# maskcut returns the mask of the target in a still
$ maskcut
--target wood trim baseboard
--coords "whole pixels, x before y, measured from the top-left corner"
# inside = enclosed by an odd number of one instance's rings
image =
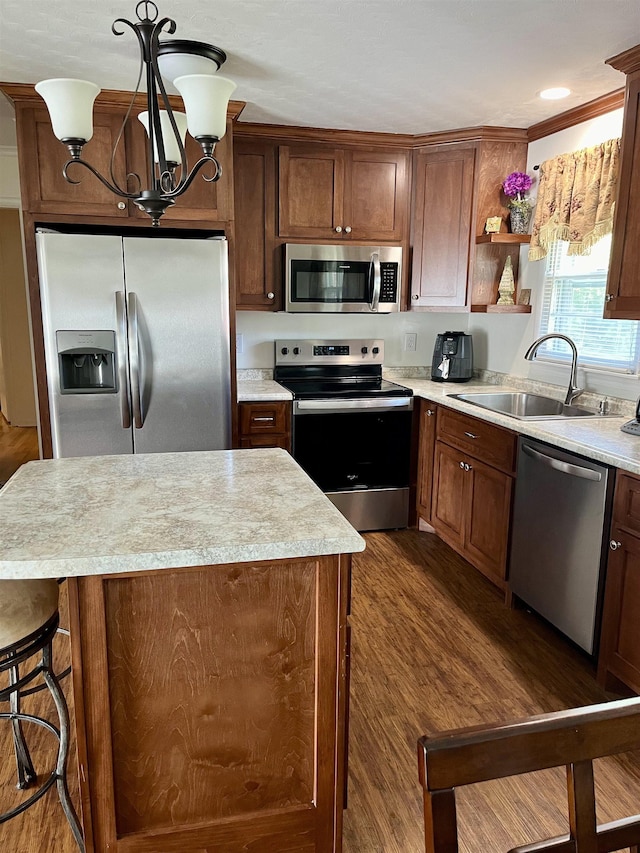
[[[527,141],[531,142],[569,128],[573,126],[620,108],[624,107],[624,87],[595,99],[585,104],[578,106],[530,126],[527,132]]]

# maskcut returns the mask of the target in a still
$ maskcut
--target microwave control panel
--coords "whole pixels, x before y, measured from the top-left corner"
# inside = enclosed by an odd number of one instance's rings
[[[396,301],[397,297],[398,281],[398,264],[394,262],[381,262],[381,283],[380,302],[388,302],[392,303]]]

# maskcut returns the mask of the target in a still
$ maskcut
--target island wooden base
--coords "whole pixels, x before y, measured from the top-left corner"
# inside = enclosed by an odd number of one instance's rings
[[[88,851],[100,853],[236,853],[253,850],[263,853],[337,853],[341,850],[343,793],[346,769],[345,730],[348,664],[346,650],[350,556],[329,556],[77,578],[69,580],[73,675],[83,819]]]

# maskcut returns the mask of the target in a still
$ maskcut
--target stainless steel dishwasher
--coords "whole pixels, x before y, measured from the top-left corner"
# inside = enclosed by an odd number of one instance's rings
[[[509,580],[513,593],[591,655],[597,653],[609,527],[614,481],[614,468],[527,438],[520,438],[514,505]]]

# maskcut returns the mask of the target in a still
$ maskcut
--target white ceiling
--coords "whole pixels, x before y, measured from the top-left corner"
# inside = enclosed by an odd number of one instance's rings
[[[259,122],[407,133],[419,133],[481,125],[525,127],[625,85],[623,75],[603,63],[605,59],[640,43],[640,0],[214,0],[158,0],[160,15],[176,18],[176,37],[209,41],[223,48],[229,57],[221,72],[239,84],[233,98],[248,102],[240,120]],[[137,75],[138,52],[136,38],[127,28],[120,38],[111,34],[111,24],[116,17],[135,19],[135,0],[0,0],[0,80],[33,83],[48,77],[68,76],[88,79],[107,89],[132,89]],[[555,85],[567,85],[574,93],[561,102],[541,101],[536,92]],[[4,106],[0,144],[8,144],[12,131]]]

